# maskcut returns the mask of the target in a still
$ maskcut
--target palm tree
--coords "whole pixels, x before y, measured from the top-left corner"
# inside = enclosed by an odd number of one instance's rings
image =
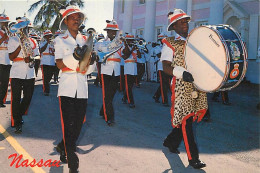
[[[46,28],[50,28],[51,23],[52,24],[51,29],[52,32],[54,32],[59,28],[59,24],[62,16],[61,15],[59,12],[60,9],[65,7],[69,5],[76,5],[80,7],[84,7],[84,2],[81,0],[39,0],[30,6],[30,9],[27,11],[30,13],[34,11],[37,8],[41,6],[41,7],[38,12],[34,19],[33,24],[35,25],[40,24],[40,30],[45,30]]]

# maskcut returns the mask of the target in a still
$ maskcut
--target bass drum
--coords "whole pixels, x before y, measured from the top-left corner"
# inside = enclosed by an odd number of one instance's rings
[[[185,56],[185,61],[186,69],[193,75],[194,81],[194,86],[199,90],[205,92],[212,92],[229,90],[237,86],[243,79],[245,75],[247,67],[247,52],[244,44],[240,36],[231,26],[225,25],[209,25],[207,26],[201,26],[193,29],[187,38],[186,44],[184,52]]]

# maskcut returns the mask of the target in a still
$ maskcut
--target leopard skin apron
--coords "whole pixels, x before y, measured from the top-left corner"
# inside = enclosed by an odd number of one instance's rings
[[[174,76],[173,78],[171,87],[172,91],[172,96],[171,98],[172,104],[171,108],[172,124],[173,127],[179,127],[183,120],[189,118],[190,116],[194,116],[194,121],[198,118],[198,122],[202,119],[205,114],[208,107],[206,93],[200,91],[196,91],[198,92],[198,96],[196,99],[192,98],[193,84],[188,82],[184,82],[182,79],[178,79]],[[181,40],[177,40],[176,41],[174,37],[170,37],[166,38],[166,45],[172,49],[174,50],[174,55],[172,63],[172,67],[181,66],[185,68],[184,53],[185,41]]]

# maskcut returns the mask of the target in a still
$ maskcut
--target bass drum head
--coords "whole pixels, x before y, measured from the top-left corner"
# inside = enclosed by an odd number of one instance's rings
[[[201,26],[192,30],[187,39],[185,50],[185,57],[186,69],[193,75],[194,81],[195,86],[198,90],[206,92],[213,92],[220,88],[224,79],[226,75],[227,67],[227,57],[224,45],[223,45],[219,36],[215,31],[205,26]]]

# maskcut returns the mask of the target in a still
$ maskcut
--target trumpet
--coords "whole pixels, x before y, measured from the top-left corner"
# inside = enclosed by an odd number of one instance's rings
[[[133,44],[133,46],[135,46],[139,49],[146,51],[147,50],[146,45],[146,41],[142,38],[135,40]]]

